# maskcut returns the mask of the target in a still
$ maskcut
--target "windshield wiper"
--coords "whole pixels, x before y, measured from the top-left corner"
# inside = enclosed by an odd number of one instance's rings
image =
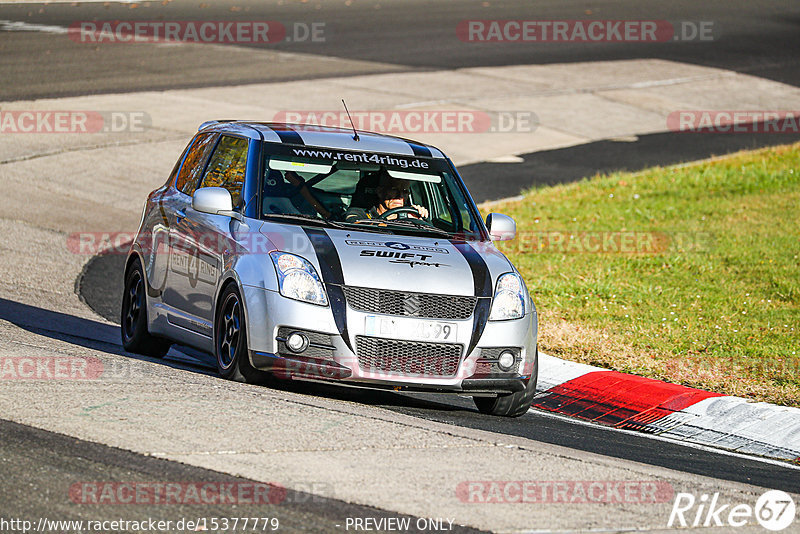
[[[452,233],[434,226],[430,224],[410,219],[387,220],[378,218],[379,219],[361,219],[345,223],[354,227],[363,226],[368,226],[372,229],[382,229],[390,232],[394,229],[411,230],[418,230],[450,237]]]
[[[309,215],[295,214],[288,214],[273,213],[262,215],[262,219],[267,220],[270,218],[277,218],[310,223],[315,223],[321,226],[328,226],[336,228],[345,228],[345,226],[339,223]]]
[[[389,225],[411,227],[416,230],[426,231],[440,235],[451,236],[451,232],[436,227],[429,223],[426,223],[409,218],[399,219],[386,221]]]
[[[385,223],[385,221],[377,219],[359,219],[338,224],[349,229],[359,229],[365,231],[378,231],[382,233],[393,233],[391,229]]]

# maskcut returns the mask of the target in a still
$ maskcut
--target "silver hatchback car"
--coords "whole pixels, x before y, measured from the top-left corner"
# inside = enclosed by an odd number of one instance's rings
[[[205,122],[181,155],[166,183],[148,195],[137,237],[127,258],[121,316],[122,341],[127,351],[162,357],[174,342],[213,354],[222,377],[255,383],[266,377],[344,382],[354,385],[409,391],[437,391],[472,396],[480,412],[515,417],[527,412],[534,396],[538,370],[537,313],[522,277],[492,241],[515,238],[515,221],[502,214],[488,214],[485,224],[451,161],[437,148],[408,140],[370,133],[302,125],[230,121]]]

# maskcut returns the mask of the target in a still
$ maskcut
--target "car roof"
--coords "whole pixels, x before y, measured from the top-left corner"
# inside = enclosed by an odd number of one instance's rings
[[[303,146],[309,146],[333,149],[349,150],[445,159],[445,155],[436,147],[408,139],[365,131],[358,130],[359,141],[354,140],[354,133],[352,129],[302,124],[263,122],[231,120],[215,120],[202,123],[197,131],[210,132],[223,132],[234,133],[254,139],[258,139],[269,142]]]

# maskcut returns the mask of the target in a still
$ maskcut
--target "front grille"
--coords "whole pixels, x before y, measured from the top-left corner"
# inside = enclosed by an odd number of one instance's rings
[[[391,315],[416,317],[436,319],[467,319],[472,316],[478,297],[445,295],[408,292],[369,288],[345,286],[344,291],[348,305],[358,311]]]
[[[395,340],[362,336],[356,336],[356,344],[359,367],[365,372],[432,377],[453,377],[457,372],[464,346],[457,344],[431,343]]]

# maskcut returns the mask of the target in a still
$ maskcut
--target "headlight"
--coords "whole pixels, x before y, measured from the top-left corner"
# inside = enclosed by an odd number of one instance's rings
[[[515,273],[507,273],[499,276],[492,304],[489,320],[503,320],[518,319],[524,316],[525,308],[525,287],[519,275]]]
[[[326,293],[314,268],[307,260],[295,255],[274,250],[270,255],[278,275],[280,293],[285,297],[324,306],[328,304]]]

